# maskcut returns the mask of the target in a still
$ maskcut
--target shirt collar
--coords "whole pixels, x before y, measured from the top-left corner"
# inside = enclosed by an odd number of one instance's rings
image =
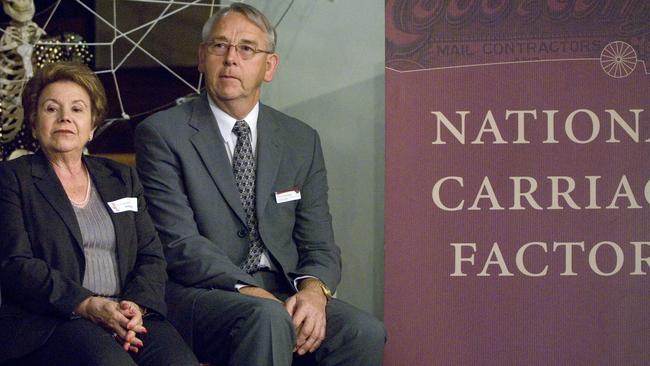
[[[210,108],[216,120],[222,136],[225,141],[230,140],[230,135],[235,124],[238,120],[234,118],[222,110],[214,103],[210,97],[208,97]],[[259,102],[258,102],[243,120],[245,120],[250,127],[253,140],[253,142],[256,135],[256,129],[259,113]]]

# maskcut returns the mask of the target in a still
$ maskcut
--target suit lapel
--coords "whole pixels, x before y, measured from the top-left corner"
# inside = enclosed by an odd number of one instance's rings
[[[202,160],[205,167],[227,203],[245,225],[247,221],[240,199],[232,171],[231,164],[225,149],[224,142],[213,114],[209,107],[205,92],[196,102],[193,109],[193,113],[188,124],[197,130],[197,133],[191,137],[191,142],[197,151]]]
[[[74,211],[61,183],[43,153],[40,151],[35,154],[32,166],[32,175],[34,179],[36,187],[45,199],[50,204],[60,217],[71,233],[80,249],[83,250],[82,243],[83,242],[81,233]]]
[[[127,190],[127,183],[125,178],[121,176],[118,172],[110,169],[99,160],[84,157],[84,162],[89,172],[98,193],[113,223],[116,239],[116,250],[118,269],[122,284],[125,280],[125,276],[128,272],[126,265],[130,262],[128,258],[132,253],[124,251],[132,246],[127,242],[131,236],[131,222],[132,218],[126,213],[114,213],[107,203],[120,199],[131,196]]]
[[[278,131],[279,127],[277,123],[268,112],[268,108],[260,103],[260,109],[257,127],[258,131],[257,144],[257,162],[256,185],[256,209],[259,217],[264,211],[265,207],[272,195],[273,187],[279,167],[282,155],[282,147]]]

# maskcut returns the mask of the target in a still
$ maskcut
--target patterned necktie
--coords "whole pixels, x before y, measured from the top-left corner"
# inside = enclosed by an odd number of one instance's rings
[[[259,270],[260,261],[264,248],[257,229],[257,222],[255,202],[256,161],[252,149],[250,128],[244,120],[235,122],[232,132],[238,137],[233,156],[233,170],[237,187],[240,194],[240,199],[246,215],[249,244],[249,252],[247,258],[240,264],[240,268],[249,273]]]

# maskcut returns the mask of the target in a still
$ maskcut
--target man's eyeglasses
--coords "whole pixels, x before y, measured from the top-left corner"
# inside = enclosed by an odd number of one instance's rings
[[[273,54],[274,52],[266,50],[259,49],[251,45],[245,44],[231,44],[226,42],[218,41],[213,41],[204,43],[208,53],[218,56],[222,56],[226,55],[229,51],[231,47],[234,47],[240,57],[244,60],[249,60],[258,53],[262,53]]]

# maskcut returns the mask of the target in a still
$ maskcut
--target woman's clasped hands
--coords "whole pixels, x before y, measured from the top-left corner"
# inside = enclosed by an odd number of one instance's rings
[[[137,304],[131,301],[125,300],[118,302],[105,298],[92,296],[86,299],[79,304],[75,310],[76,314],[101,326],[113,334],[117,341],[122,344],[125,351],[129,351],[137,353],[143,345],[142,340],[138,338],[138,334],[146,334],[147,330],[143,325],[143,311]]]

